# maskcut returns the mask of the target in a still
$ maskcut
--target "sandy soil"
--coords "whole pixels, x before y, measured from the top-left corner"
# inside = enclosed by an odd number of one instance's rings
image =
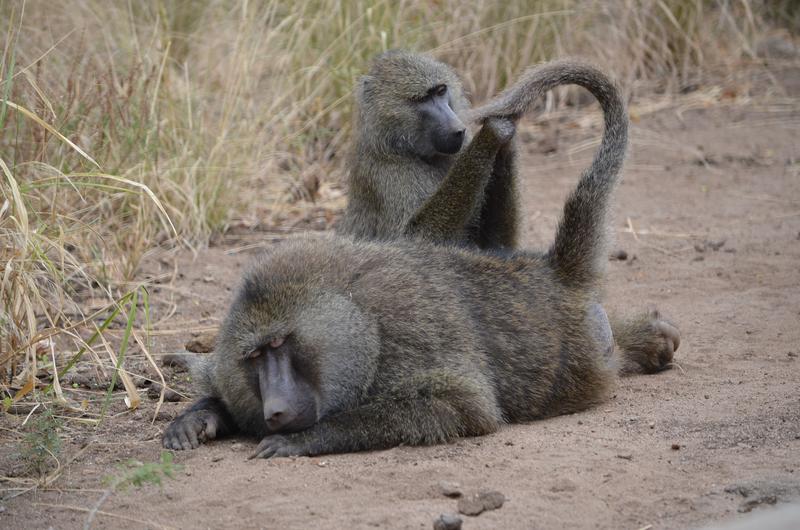
[[[507,499],[502,508],[464,519],[464,528],[685,528],[740,516],[740,512],[800,500],[800,101],[796,83],[787,83],[790,97],[780,90],[749,100],[710,90],[689,94],[670,105],[634,105],[631,153],[617,199],[616,248],[627,251],[627,261],[609,261],[608,305],[624,311],[655,305],[680,325],[684,339],[675,359],[680,366],[663,374],[622,379],[612,400],[590,411],[529,424],[508,426],[494,435],[426,448],[401,447],[379,452],[247,462],[254,441],[228,438],[175,456],[184,469],[162,485],[116,492],[103,505],[94,527],[429,528],[441,513],[455,513],[457,501],[441,495],[439,481],[457,482],[465,494],[485,488],[501,491]],[[103,478],[117,473],[115,465],[132,457],[145,462],[159,459],[161,430],[187,403],[166,403],[154,423],[155,402],[147,399],[137,412],[125,413],[120,393],[111,410],[116,414],[96,431],[67,421],[71,440],[62,453],[69,459],[85,448],[52,486],[0,502],[0,528],[81,528],[87,511],[103,493]],[[178,254],[154,256],[145,267],[146,274],[162,277],[152,295],[159,321],[154,353],[178,352],[195,331],[216,326],[245,263],[275,236],[245,233],[205,251]],[[584,112],[553,116],[544,126],[522,130],[522,188],[525,207],[524,246],[539,247],[550,241],[561,205],[599,140],[598,115]],[[2,416],[2,454],[20,441],[14,430],[24,417]],[[171,385],[187,394],[186,373],[165,369]],[[5,458],[0,475],[16,475],[15,461]],[[148,371],[140,356],[131,357],[132,370]],[[18,484],[7,479],[0,485],[8,496]],[[98,391],[75,389],[75,394],[96,398]]]

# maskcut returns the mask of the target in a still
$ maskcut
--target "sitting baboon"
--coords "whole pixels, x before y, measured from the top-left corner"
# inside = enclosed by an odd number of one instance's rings
[[[360,239],[391,240],[403,236],[418,236],[436,242],[470,243],[482,248],[515,248],[517,235],[517,198],[514,170],[513,124],[507,121],[498,137],[496,128],[484,126],[471,141],[463,119],[469,109],[458,78],[450,67],[425,55],[392,50],[376,57],[369,73],[360,80],[356,89],[357,121],[349,171],[349,197],[347,209],[337,230]]]
[[[171,423],[164,435],[163,446],[173,449],[191,449],[205,441],[237,430],[262,438],[253,457],[319,454],[385,448],[400,444],[432,444],[496,431],[502,423],[526,421],[580,410],[607,397],[619,365],[598,322],[596,295],[606,257],[607,209],[622,165],[627,139],[627,116],[618,92],[600,75],[604,88],[599,97],[605,113],[605,132],[599,152],[567,200],[554,242],[548,252],[481,252],[423,241],[365,242],[340,237],[300,238],[277,246],[258,261],[246,275],[221,329],[215,353],[194,370],[203,397]],[[648,358],[628,358],[620,362],[658,369],[670,362],[677,337],[665,328],[659,349],[648,352]]]

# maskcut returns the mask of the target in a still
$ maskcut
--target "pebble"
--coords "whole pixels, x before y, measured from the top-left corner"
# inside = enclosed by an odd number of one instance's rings
[[[211,458],[211,462],[218,462],[222,460],[223,460],[224,457],[220,455],[216,455]]]
[[[742,503],[738,508],[738,512],[743,513],[747,513],[751,511],[756,507],[763,504],[774,505],[777,503],[777,497],[774,495],[767,495],[756,498],[748,500]]]
[[[79,373],[69,372],[64,376],[63,383],[69,386],[77,386],[87,388],[93,388],[93,382],[90,376],[89,376],[84,373]]]
[[[459,484],[455,482],[445,481],[441,481],[437,484],[442,495],[452,498],[457,498],[462,496],[461,488]]]
[[[565,477],[557,479],[550,488],[550,491],[555,493],[566,492],[572,492],[577,490],[577,484],[573,481]]]
[[[176,354],[166,354],[162,356],[161,361],[162,366],[171,367],[177,370],[182,371],[187,371],[189,368],[190,360],[193,356],[182,354]]]
[[[176,392],[168,387],[164,391],[164,402],[177,402],[181,400],[181,396]],[[158,400],[161,393],[162,385],[159,383],[153,383],[148,390],[148,397],[155,400]]]
[[[434,521],[433,526],[434,530],[460,530],[462,527],[462,520],[459,516],[452,514],[442,514]]]
[[[487,510],[491,510],[498,509],[503,506],[505,499],[504,495],[497,491],[484,490],[477,493],[467,496],[462,497],[458,502],[458,511],[465,515],[472,516],[476,516]]]
[[[611,253],[611,259],[615,260],[624,261],[628,259],[628,254],[625,250],[621,249],[618,249]]]
[[[164,410],[160,410],[156,415],[155,419],[159,422],[170,421],[173,419],[173,414]]]
[[[680,444],[676,443],[674,443],[671,445],[671,449],[676,451],[680,449],[681,448]]]

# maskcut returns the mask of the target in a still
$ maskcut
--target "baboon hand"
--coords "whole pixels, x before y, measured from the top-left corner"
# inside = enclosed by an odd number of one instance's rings
[[[188,412],[178,417],[169,425],[162,438],[162,447],[175,450],[185,450],[197,448],[202,443],[216,437],[219,422],[219,418],[215,412],[204,410],[197,410]]]
[[[484,127],[489,128],[494,134],[500,143],[505,144],[509,142],[513,137],[516,131],[516,125],[511,119],[503,117],[488,117],[484,123]]]
[[[310,449],[307,443],[303,441],[302,433],[286,434],[288,435],[275,434],[265,436],[258,445],[254,452],[250,455],[249,459],[295,456],[306,456],[310,454]]]

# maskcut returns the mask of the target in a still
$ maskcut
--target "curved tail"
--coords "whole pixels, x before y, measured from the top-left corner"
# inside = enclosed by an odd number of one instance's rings
[[[591,287],[600,279],[606,259],[607,233],[607,212],[612,194],[623,163],[627,146],[628,117],[625,105],[616,86],[608,77],[595,67],[575,61],[554,61],[526,71],[520,81],[484,105],[473,109],[469,116],[473,121],[495,116],[517,119],[529,109],[533,102],[555,86],[576,84],[589,90],[599,102],[604,113],[604,132],[601,144],[589,168],[584,171],[576,188],[567,199],[554,241],[546,257],[565,284],[581,287]]]

